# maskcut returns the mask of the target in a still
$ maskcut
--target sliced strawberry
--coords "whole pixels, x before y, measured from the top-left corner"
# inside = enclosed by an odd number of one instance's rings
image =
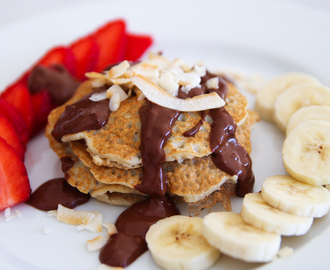
[[[104,26],[96,31],[94,35],[96,42],[99,47],[99,55],[97,63],[94,69],[95,72],[100,72],[108,65],[115,62],[122,61],[124,57],[125,45],[126,34],[125,33],[125,28],[126,26],[124,20],[117,20],[108,23]]]
[[[38,133],[46,126],[48,119],[48,114],[56,107],[52,102],[49,92],[48,93],[45,89],[43,91],[31,96],[31,100],[33,109],[34,121],[33,133],[32,136]]]
[[[26,86],[26,79],[24,76],[23,78],[6,88],[4,92],[2,93],[1,98],[2,99],[11,104],[21,115],[25,121],[27,127],[28,133],[30,136],[33,126],[33,109],[32,107],[30,95],[28,90]]]
[[[75,75],[76,65],[76,60],[74,55],[70,48],[68,48],[63,46],[59,46],[52,49],[45,54],[34,66],[39,65],[43,65],[49,67],[52,65],[57,64],[63,64],[72,75]]]
[[[15,128],[16,131],[20,138],[24,146],[28,141],[29,139],[29,132],[27,126],[27,125],[24,119],[17,109],[12,105],[3,99],[0,98],[0,114],[1,114],[8,119]]]
[[[24,158],[25,147],[23,145],[14,127],[11,123],[6,117],[1,114],[0,115],[0,137],[4,139],[8,144],[12,146],[22,161]]]
[[[72,52],[76,59],[76,71],[75,75],[78,79],[82,80],[86,79],[85,74],[87,72],[93,71],[95,66],[96,66],[99,54],[99,47],[96,42],[96,38],[92,35],[79,39],[70,46]]]
[[[134,61],[138,60],[152,43],[153,41],[151,37],[146,35],[140,35],[128,34],[127,37],[127,42],[126,46],[125,59],[129,61]]]
[[[24,201],[28,200],[30,192],[30,186],[28,177],[26,169],[23,163],[14,150],[4,139],[0,138],[0,198],[0,211]]]

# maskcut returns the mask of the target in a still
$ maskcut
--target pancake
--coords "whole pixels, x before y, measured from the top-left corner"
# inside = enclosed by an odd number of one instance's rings
[[[139,90],[121,102],[119,107],[111,110],[111,98],[105,90],[117,80],[127,81],[132,76],[132,70],[127,70],[127,78],[124,71],[118,72],[120,79],[107,77],[110,73],[94,74],[95,78],[82,83],[72,98],[63,105],[53,110],[49,115],[46,133],[50,146],[59,157],[68,159],[72,166],[66,167],[65,176],[68,182],[73,186],[99,200],[110,204],[127,206],[147,199],[150,191],[142,189],[138,190],[134,188],[142,182],[143,172],[148,167],[143,168],[141,150],[141,130],[140,109],[147,100],[141,99],[143,93]],[[214,162],[213,158],[219,154],[212,154],[210,143],[210,136],[212,127],[221,126],[216,136],[224,136],[223,131],[227,130],[227,138],[215,137],[219,144],[221,138],[229,150],[228,155],[232,155],[232,148],[234,127],[233,120],[237,124],[236,137],[240,148],[245,156],[251,152],[250,136],[252,127],[259,118],[255,112],[247,110],[247,100],[237,89],[233,83],[227,82],[213,74],[207,72],[203,75],[189,74],[190,77],[198,76],[202,84],[193,86],[197,93],[203,87],[209,91],[216,89],[223,92],[218,92],[219,96],[225,95],[225,85],[229,85],[225,101],[225,110],[221,110],[230,114],[220,115],[228,118],[213,118],[209,115],[218,116],[219,110],[215,110],[206,113],[205,119],[194,136],[187,137],[182,134],[195,127],[202,118],[202,112],[181,112],[171,129],[164,129],[163,133],[170,134],[164,146],[159,140],[160,145],[153,146],[151,152],[160,147],[165,151],[156,157],[161,159],[159,170],[163,169],[167,177],[167,192],[174,200],[187,203],[189,211],[197,215],[205,208],[210,208],[216,203],[220,201],[226,210],[231,210],[230,197],[235,195],[238,179],[237,175],[231,175],[221,170]],[[102,102],[101,111],[107,110],[109,104],[111,111],[110,115],[105,114],[108,121],[102,120],[105,125],[95,130],[87,130],[62,136],[61,141],[57,141],[52,137],[52,132],[56,123],[65,110],[66,106],[70,105],[98,89],[103,83],[103,88],[96,94],[104,97],[91,101],[89,97],[84,98],[83,107],[75,106],[82,112],[86,112],[85,108],[94,108],[94,103],[110,97],[110,102]],[[167,78],[171,77],[177,71],[165,68],[162,72],[167,72]],[[187,90],[182,83],[179,90],[187,94],[192,88]],[[215,78],[219,81],[215,85],[209,84],[210,78]],[[125,94],[129,92],[124,84],[119,89]],[[145,162],[153,158],[152,152],[148,157],[144,157]],[[152,75],[154,80],[161,79],[161,72],[160,75]],[[234,152],[245,162],[250,163],[237,152]],[[166,117],[169,112],[168,108],[162,111]],[[79,112],[74,110],[69,115],[75,116]],[[101,119],[97,115],[97,119],[91,118],[93,123]],[[86,117],[75,124],[85,123]],[[155,122],[161,121],[159,115]],[[168,90],[167,80],[164,87]],[[238,159],[233,159],[236,166]],[[224,121],[219,124],[219,120]],[[195,70],[191,69],[188,73]]]
[[[118,110],[111,113],[108,123],[101,129],[81,132],[63,136],[62,141],[67,142],[85,139],[88,151],[91,155],[95,164],[101,166],[115,167],[121,169],[129,169],[142,167],[142,162],[140,150],[140,135],[141,123],[139,117],[139,109],[145,101],[138,101],[136,96],[134,96],[122,102]],[[181,162],[186,159],[192,159],[196,157],[203,157],[211,154],[209,140],[210,126],[212,122],[212,118],[208,115],[198,133],[192,137],[187,137],[183,136],[184,132],[194,127],[199,121],[201,117],[199,112],[183,112],[179,117],[172,130],[172,134],[164,147],[166,157],[166,161],[176,161]],[[230,84],[225,107],[238,125],[243,124],[248,114],[246,109],[247,105],[247,99],[238,91],[234,85]],[[86,82],[79,87],[75,96],[67,103],[53,110],[49,118],[49,125],[54,126],[57,120],[64,111],[65,106],[73,103],[83,96],[92,91],[91,82]]]

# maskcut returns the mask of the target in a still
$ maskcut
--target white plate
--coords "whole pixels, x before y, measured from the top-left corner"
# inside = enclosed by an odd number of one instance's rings
[[[329,33],[330,19],[327,14],[296,5],[278,1],[217,1],[213,0],[157,1],[148,0],[144,1],[115,1],[94,3],[88,3],[35,17],[9,25],[0,29],[0,90],[14,80],[47,50],[55,45],[67,44],[90,32],[107,21],[117,18],[124,18],[127,22],[129,30],[135,33],[149,33],[153,35],[155,42],[152,50],[160,50],[169,58],[181,57],[188,62],[203,60],[210,69],[217,68],[236,70],[251,74],[260,74],[267,80],[273,76],[290,71],[306,72],[317,77],[320,81],[329,86],[330,42]],[[39,211],[22,203],[12,208],[20,210],[23,216],[6,223],[3,214],[0,215],[0,269],[95,269],[99,266],[98,253],[88,253],[85,244],[86,240],[95,238],[98,234],[85,231],[76,231],[74,226],[62,223],[46,216],[45,212]],[[292,256],[266,264],[248,264],[223,256],[212,269],[245,269],[258,268],[267,270],[296,268],[305,269],[317,268],[326,269],[329,264],[328,255],[328,244],[330,240],[329,215],[321,219],[315,220],[312,228],[307,235],[299,237],[283,237],[282,246],[286,245],[294,248],[295,252]],[[259,191],[263,180],[266,176],[285,173],[282,165],[281,150],[284,137],[274,125],[263,122],[256,125],[252,134],[252,155],[256,180],[255,191]],[[52,178],[62,176],[59,160],[49,147],[45,138],[42,134],[29,142],[25,162],[33,191],[43,182]],[[93,200],[77,209],[102,211],[105,221],[114,221],[124,208],[111,206]],[[127,269],[158,269],[148,251]],[[234,211],[240,211],[241,199],[233,198]],[[45,226],[51,227],[52,232],[46,235],[42,233]],[[185,206],[180,204],[181,212],[186,213]],[[221,210],[221,206],[217,205],[214,210]],[[254,97],[250,97],[252,107]]]

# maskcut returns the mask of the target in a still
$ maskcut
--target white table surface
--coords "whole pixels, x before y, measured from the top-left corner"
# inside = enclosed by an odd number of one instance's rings
[[[91,0],[56,0],[52,1],[48,0],[0,0],[0,27],[23,19],[32,16],[37,15],[50,10],[59,9],[64,8],[70,6],[79,5],[80,3],[91,2]],[[330,0],[278,0],[281,1],[285,1],[295,3],[299,5],[304,5],[308,7],[330,13]],[[101,0],[92,0],[95,4]]]

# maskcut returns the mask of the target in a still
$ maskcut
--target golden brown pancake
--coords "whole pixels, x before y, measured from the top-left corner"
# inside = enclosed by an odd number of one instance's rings
[[[50,146],[59,157],[69,157],[74,161],[74,165],[67,171],[67,180],[71,185],[77,187],[81,192],[89,193],[98,200],[117,205],[129,205],[145,199],[148,196],[136,190],[133,187],[142,180],[142,164],[140,150],[140,128],[139,109],[144,101],[138,101],[134,96],[124,101],[118,110],[111,113],[108,123],[99,130],[92,130],[64,136],[61,144],[52,137],[51,132],[57,120],[63,112],[66,105],[74,103],[88,93],[92,91],[91,82],[87,81],[80,86],[74,96],[65,104],[53,110],[49,116],[49,122],[46,128],[46,135],[49,140]],[[188,203],[190,211],[198,214],[204,208],[210,208],[220,200],[224,205],[225,209],[230,210],[230,196],[234,196],[237,176],[231,176],[217,168],[212,161],[209,141],[210,125],[213,121],[209,116],[194,137],[184,137],[182,134],[197,124],[200,119],[200,113],[196,112],[182,113],[173,128],[173,132],[164,148],[167,161],[163,164],[168,180],[168,193],[178,200]],[[251,128],[258,119],[257,113],[246,110],[247,104],[246,100],[233,85],[229,84],[229,91],[226,101],[226,108],[235,120],[240,123],[236,132],[236,136],[241,145],[250,153],[251,152],[250,135]]]

